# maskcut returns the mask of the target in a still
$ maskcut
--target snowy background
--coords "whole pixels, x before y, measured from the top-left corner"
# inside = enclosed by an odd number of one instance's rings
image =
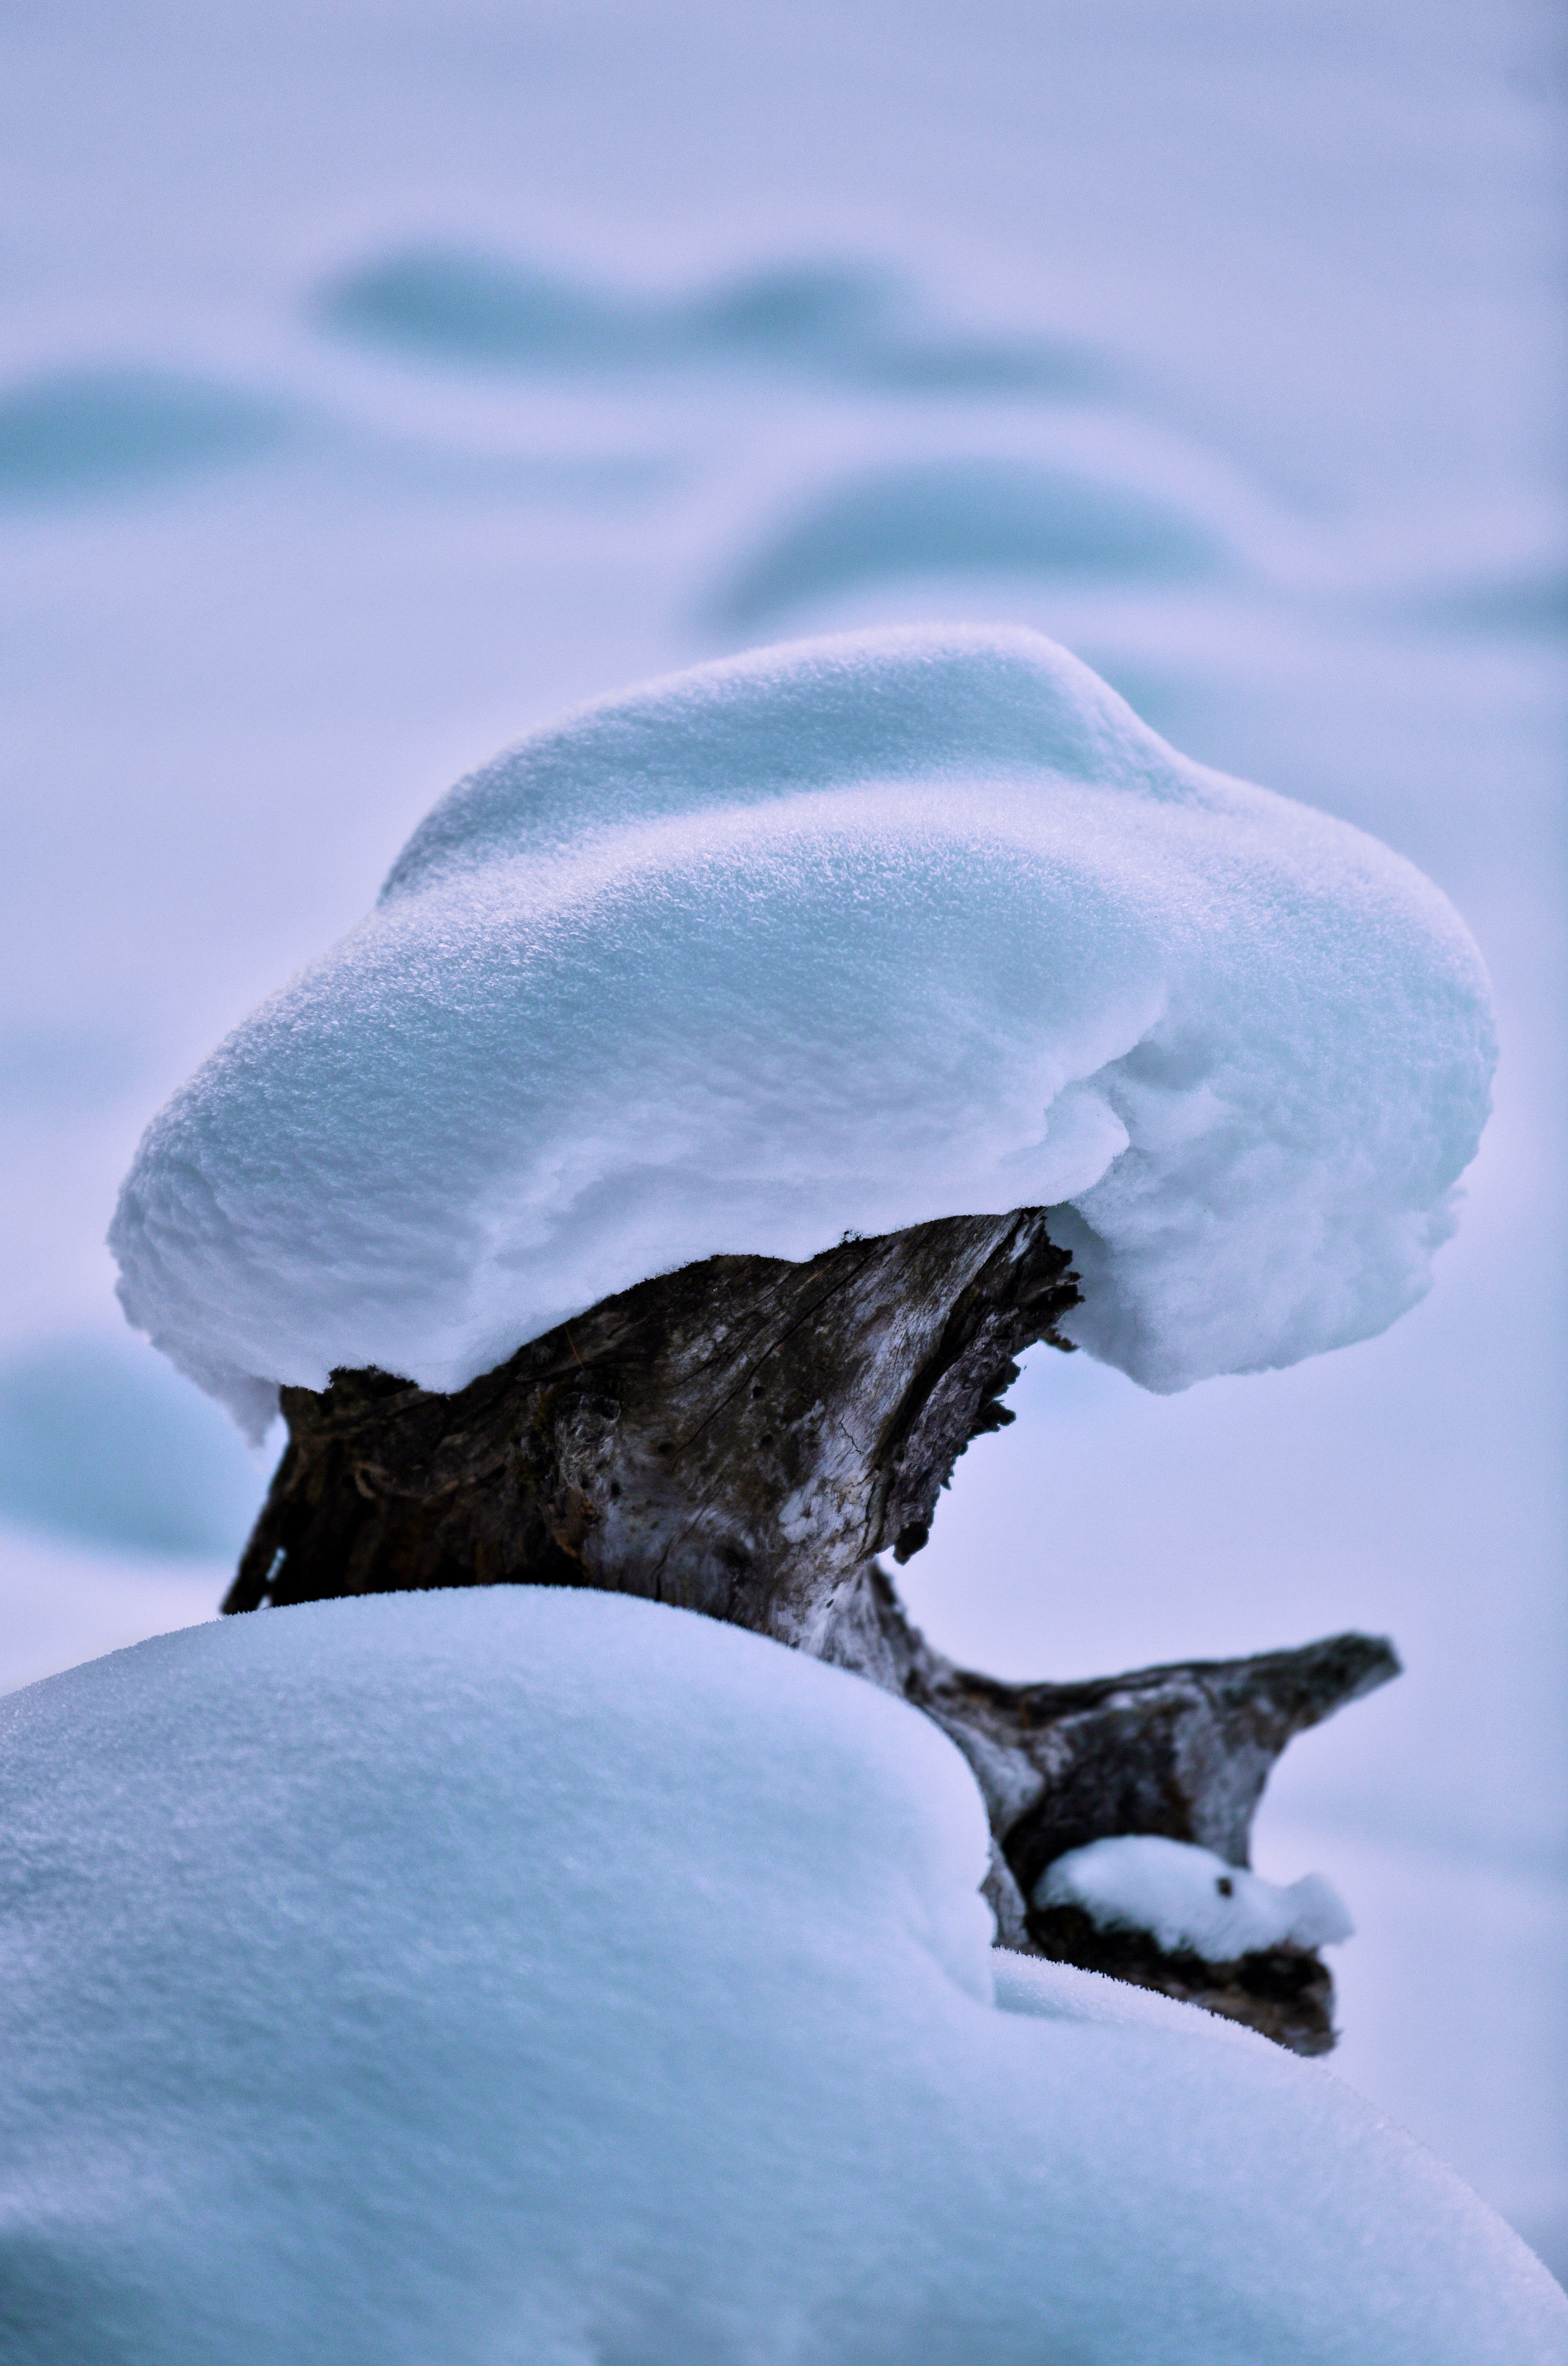
[[[782,635],[936,616],[1024,621],[1075,648],[1187,752],[1350,817],[1416,859],[1460,905],[1494,970],[1503,1044],[1496,1110],[1433,1297],[1382,1339],[1280,1373],[1153,1398],[1105,1368],[1038,1351],[1014,1394],[1017,1425],[973,1449],[904,1590],[936,1644],[999,1674],[1062,1676],[1297,1641],[1352,1623],[1396,1637],[1409,1674],[1290,1752],[1259,1818],[1256,1862],[1274,1880],[1327,1873],[1359,1926],[1338,1959],[1346,2075],[1455,2163],[1560,2269],[1568,2265],[1562,1254],[1561,362],[1553,287],[1560,66],[1545,6],[1294,5],[840,6],[401,4],[141,10],[21,0],[4,16],[0,592],[7,732],[0,1368],[0,1682],[11,1684],[210,1612],[265,1479],[225,1420],[124,1329],[101,1242],[117,1184],[152,1110],[264,992],[360,916],[415,820],[457,775],[569,701]]]

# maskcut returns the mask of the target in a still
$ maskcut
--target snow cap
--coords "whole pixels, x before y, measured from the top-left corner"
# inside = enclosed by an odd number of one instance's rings
[[[852,1229],[872,1235],[937,1217],[1046,1205],[1082,1276],[1086,1301],[1064,1326],[1078,1344],[1155,1390],[1292,1360],[1380,1331],[1421,1295],[1485,1115],[1494,1042],[1481,958],[1450,905],[1413,866],[1347,824],[1183,759],[1066,651],[1022,627],[921,627],[797,643],[718,662],[585,706],[532,735],[455,787],[413,834],[368,918],[243,1023],[153,1121],[137,1154],[111,1231],[129,1318],[254,1429],[265,1425],[279,1381],[323,1388],[332,1368],[378,1366],[438,1390],[457,1389],[554,1324],[647,1276],[721,1252],[807,1257]]]
[[[1039,1908],[1077,1906],[1099,1928],[1147,1932],[1165,1952],[1191,1951],[1211,1963],[1226,1963],[1251,1953],[1288,1945],[1314,1949],[1353,1936],[1354,1924],[1332,1886],[1321,1875],[1310,1874],[1287,1886],[1277,1886],[1200,1846],[1159,1836],[1140,1834],[1104,1838],[1055,1858],[1035,1887],[1032,1902]]]

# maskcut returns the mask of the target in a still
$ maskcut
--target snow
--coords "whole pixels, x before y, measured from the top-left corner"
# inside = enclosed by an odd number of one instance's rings
[[[0,1352],[10,1361],[124,1331],[102,1233],[146,1118],[263,994],[347,930],[438,793],[560,704],[774,637],[952,614],[1026,622],[1076,650],[1183,750],[1348,817],[1409,855],[1459,903],[1492,971],[1503,1052],[1496,1101],[1436,1290],[1379,1339],[1273,1373],[1148,1397],[1111,1367],[1043,1351],[1011,1393],[1017,1426],[972,1448],[903,1587],[927,1633],[963,1663],[1028,1680],[1262,1649],[1352,1625],[1394,1635],[1410,1673],[1288,1752],[1265,1799],[1258,1862],[1342,1880],[1361,1928],[1338,1962],[1345,2075],[1463,2171],[1568,2274],[1564,2086],[1564,1538],[1562,652],[1537,595],[1562,552],[1558,259],[1562,141],[1551,13],[1526,0],[1338,8],[1056,5],[716,10],[701,0],[520,12],[480,0],[146,11],[112,0],[59,0],[5,17],[0,172],[26,237],[6,278],[6,392],[97,389],[102,426],[50,463],[17,411],[0,511],[9,806],[0,1047]],[[934,501],[977,466],[1123,489],[1201,527],[1228,563],[1210,575],[1076,574],[981,519],[893,545],[875,580],[774,568],[767,619],[738,632],[725,605],[805,522],[851,514],[887,479]],[[327,292],[433,252],[718,328],[672,358],[479,368],[325,320]],[[22,1673],[37,1672],[25,1606],[97,1649],[176,1620],[107,1547],[26,1554],[5,1540]],[[76,1404],[50,1457],[51,1502],[125,1455],[118,1384]],[[191,1500],[226,1496],[223,1414],[212,1422]],[[796,274],[795,329],[759,329],[779,269]],[[1287,1800],[1313,1830],[1295,1855],[1268,1828]],[[145,1501],[126,1487],[127,1542],[148,1535]],[[149,1451],[168,1434],[147,1381]]]
[[[87,1541],[63,1540],[40,1527],[29,1527],[0,1520],[0,1696],[140,1640],[215,1617],[232,1574],[232,1564],[150,1551],[109,1550]]]
[[[1307,1356],[1381,1330],[1421,1294],[1486,1111],[1493,1038],[1481,959],[1450,905],[1414,868],[1344,823],[1184,760],[1067,652],[1024,628],[924,627],[789,645],[717,662],[575,711],[458,784],[412,836],[370,918],[235,1031],[151,1126],[125,1187],[112,1233],[127,1313],[186,1370],[259,1425],[279,1381],[322,1388],[334,1366],[378,1366],[437,1389],[457,1388],[555,1324],[649,1275],[721,1252],[806,1257],[850,1228],[874,1234],[943,1215],[1066,1202],[1060,1227],[1087,1282],[1068,1335],[1154,1389]]]
[[[231,1562],[242,1549],[265,1494],[265,1469],[242,1442],[221,1409],[197,1392],[121,1323],[117,1331],[57,1337],[0,1358],[0,1503],[5,1515],[38,1530],[123,1552]]]
[[[1277,1886],[1200,1846],[1150,1834],[1107,1838],[1065,1853],[1050,1865],[1032,1893],[1037,1907],[1080,1907],[1098,1927],[1147,1932],[1167,1953],[1187,1949],[1213,1963],[1233,1961],[1247,1953],[1289,1944],[1313,1949],[1348,1939],[1355,1928],[1336,1892],[1323,1876],[1309,1873],[1287,1887]]]
[[[424,245],[389,253],[333,276],[318,292],[314,308],[324,325],[406,358],[496,369],[560,373],[763,368],[772,376],[794,366],[808,383],[820,373],[850,381],[1061,391],[1094,375],[1092,363],[1068,347],[1029,337],[978,338],[957,323],[934,318],[916,289],[886,265],[810,256],[741,270],[677,290],[644,290],[564,270],[541,268],[503,251]]]
[[[929,1720],[853,1678],[692,1614],[581,1591],[495,1589],[326,1603],[189,1629],[58,1676],[0,1705],[6,1808],[3,2234],[7,2354],[18,2366],[418,2365],[515,2360],[548,2366],[989,2361],[1075,2355],[1142,2366],[1254,2366],[1258,2359],[1381,2366],[1477,2366],[1568,2356],[1568,2303],[1515,2236],[1438,2163],[1324,2070],[1192,2011],[1060,1967],[997,1957],[976,1887],[987,1858],[985,1817],[964,1763]]]

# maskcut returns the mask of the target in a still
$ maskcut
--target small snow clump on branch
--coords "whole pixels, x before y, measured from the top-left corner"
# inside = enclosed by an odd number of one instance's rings
[[[1149,1834],[1104,1838],[1055,1859],[1033,1889],[1033,1903],[1039,1907],[1077,1906],[1100,1928],[1145,1932],[1168,1953],[1190,1951],[1214,1964],[1288,1944],[1311,1950],[1351,1937],[1354,1926],[1337,1893],[1324,1876],[1309,1874],[1288,1887],[1276,1886],[1199,1846]]]
[[[370,917],[242,1024],[152,1124],[124,1187],[112,1234],[129,1318],[253,1427],[265,1425],[279,1381],[323,1388],[333,1367],[376,1367],[451,1391],[612,1291],[716,1252],[805,1258],[852,1229],[869,1235],[945,1216],[1048,1205],[1083,1278],[1085,1301],[1066,1326],[1080,1346],[1161,1391],[1217,1373],[1279,1365],[1380,1331],[1421,1295],[1486,1112],[1494,1044],[1481,958],[1450,904],[1413,866],[1346,823],[1183,759],[1077,659],[1027,629],[923,627],[765,648],[598,702],[535,734],[453,789],[412,836]]]

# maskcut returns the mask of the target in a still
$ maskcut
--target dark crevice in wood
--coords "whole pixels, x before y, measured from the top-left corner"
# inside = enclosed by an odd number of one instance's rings
[[[1300,1946],[1285,1945],[1252,1952],[1228,1963],[1211,1963],[1190,1952],[1165,1953],[1146,1932],[1099,1929],[1083,1910],[1063,1905],[1029,1915],[1029,1931],[1042,1955],[1196,2004],[1245,2024],[1304,2056],[1325,2055],[1334,2045],[1332,1979],[1320,1956]]]

